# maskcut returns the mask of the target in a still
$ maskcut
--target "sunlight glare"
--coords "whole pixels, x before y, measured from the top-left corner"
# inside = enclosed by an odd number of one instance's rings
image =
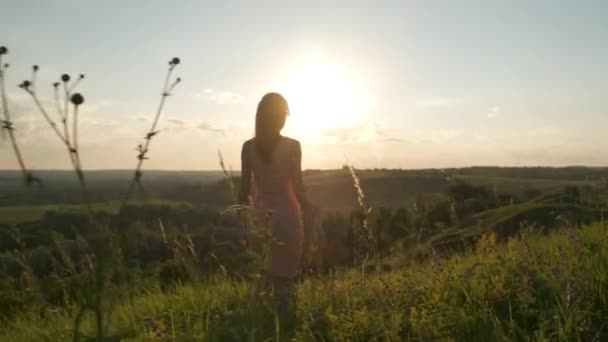
[[[348,72],[342,65],[324,60],[312,60],[290,67],[283,78],[279,91],[288,99],[291,114],[286,127],[286,132],[292,132],[296,135],[311,142],[318,142],[323,139],[323,131],[330,129],[338,129],[353,126],[365,120],[365,111],[376,102],[373,97],[366,94],[361,89],[361,84],[353,74]]]

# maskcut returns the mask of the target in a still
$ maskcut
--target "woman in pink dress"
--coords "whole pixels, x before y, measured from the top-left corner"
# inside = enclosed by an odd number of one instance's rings
[[[273,232],[275,241],[271,244],[269,260],[266,266],[266,274],[272,284],[279,308],[288,303],[293,294],[293,281],[299,270],[303,247],[304,237],[302,217],[302,206],[306,205],[301,172],[301,149],[299,141],[280,135],[289,111],[287,101],[279,93],[267,93],[260,101],[257,108],[255,127],[255,137],[245,142],[242,148],[242,179],[239,199],[242,204],[249,205],[253,196],[253,203],[258,220],[263,219],[268,223]]]

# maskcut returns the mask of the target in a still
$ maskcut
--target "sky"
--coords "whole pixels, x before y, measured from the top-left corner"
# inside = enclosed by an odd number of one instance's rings
[[[71,167],[67,154],[29,98],[16,84],[29,77],[33,63],[40,65],[38,92],[51,113],[54,107],[51,84],[63,73],[87,75],[78,89],[87,100],[80,110],[79,141],[84,169],[132,169],[136,163],[136,147],[150,127],[159,99],[168,60],[176,55],[183,61],[174,72],[183,79],[168,99],[159,124],[160,133],[153,139],[145,169],[218,170],[218,150],[231,168],[240,169],[240,145],[253,134],[255,109],[264,93],[277,90],[286,96],[292,110],[283,133],[302,142],[304,169],[338,168],[347,163],[359,168],[441,168],[480,165],[521,166],[608,165],[608,19],[608,1],[256,1],[161,1],[151,0],[57,1],[1,0],[0,5],[0,44],[8,47],[7,93],[18,140],[28,167],[35,169],[65,169]],[[0,169],[18,168],[8,139],[0,139]]]

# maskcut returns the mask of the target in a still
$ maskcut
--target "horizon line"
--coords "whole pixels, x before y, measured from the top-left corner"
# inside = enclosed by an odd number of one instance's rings
[[[554,169],[563,168],[579,168],[600,169],[604,168],[608,169],[608,165],[580,165],[573,164],[571,165],[491,165],[480,165],[458,166],[434,167],[406,168],[384,167],[376,167],[358,168],[354,166],[355,169],[360,170],[393,170],[397,171],[436,170],[461,169],[476,168],[550,168]],[[220,169],[147,169],[144,172],[224,172]],[[106,168],[108,169],[90,169],[82,170],[86,172],[133,172],[133,169]],[[44,169],[29,170],[35,173],[37,171],[47,172],[51,171],[58,172],[74,172],[74,170],[69,168],[48,168]],[[310,171],[330,171],[341,170],[347,164],[337,168],[307,168],[302,170],[303,172]],[[0,172],[23,172],[19,169],[0,169]],[[240,169],[234,169],[228,171],[236,172],[240,172]]]

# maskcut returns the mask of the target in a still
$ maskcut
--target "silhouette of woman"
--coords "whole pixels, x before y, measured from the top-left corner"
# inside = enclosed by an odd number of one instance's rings
[[[267,93],[260,101],[257,108],[255,127],[255,137],[245,142],[242,147],[242,179],[239,200],[241,204],[249,204],[252,192],[256,218],[267,222],[274,233],[275,242],[271,244],[269,261],[266,267],[266,275],[272,283],[279,310],[289,304],[292,298],[294,278],[299,270],[303,247],[303,238],[302,207],[307,205],[301,174],[301,147],[298,141],[281,135],[289,110],[287,101],[279,93]]]

